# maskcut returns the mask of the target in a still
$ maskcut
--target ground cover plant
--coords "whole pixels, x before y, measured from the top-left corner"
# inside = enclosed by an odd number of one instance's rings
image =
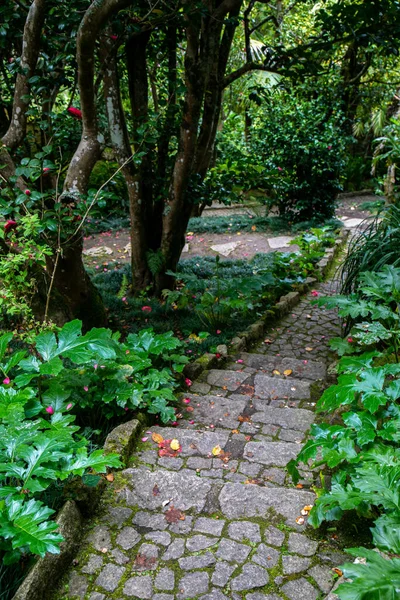
[[[362,272],[357,293],[349,296],[336,296],[318,299],[319,304],[339,308],[339,315],[345,319],[352,318],[352,327],[346,339],[337,338],[332,341],[332,346],[341,356],[338,366],[338,383],[328,388],[317,403],[317,411],[323,414],[324,421],[311,427],[311,438],[302,449],[295,461],[291,461],[288,467],[296,483],[299,477],[297,467],[301,462],[316,466],[326,464],[333,472],[330,488],[317,490],[318,497],[309,517],[310,524],[317,528],[322,522],[339,520],[345,511],[353,510],[371,522],[372,543],[381,553],[362,547],[347,549],[350,555],[366,559],[366,563],[346,564],[341,567],[345,576],[351,580],[340,585],[336,593],[345,600],[366,600],[370,598],[396,598],[399,590],[400,518],[399,471],[400,449],[400,377],[399,344],[400,269],[386,265],[380,272]]]
[[[112,327],[123,332],[138,332],[141,328],[151,326],[158,333],[172,330],[184,341],[186,354],[193,359],[207,351],[216,352],[216,347],[221,344],[229,344],[232,338],[271,308],[279,297],[304,281],[307,276],[314,272],[316,263],[323,255],[325,248],[333,244],[335,237],[335,230],[328,228],[315,228],[294,238],[293,243],[301,247],[299,252],[258,254],[249,260],[224,260],[212,257],[198,257],[182,260],[176,273],[171,273],[177,283],[175,291],[165,290],[161,299],[149,299],[145,294],[136,298],[129,295],[130,281],[129,269],[125,267],[119,270],[95,275],[94,280],[102,294],[108,308]]]
[[[360,275],[365,271],[378,271],[385,265],[398,266],[400,261],[399,251],[400,243],[400,207],[394,204],[383,208],[375,217],[367,219],[360,227],[359,231],[350,242],[348,253],[344,261],[342,272],[342,293],[350,293],[358,288],[360,284]]]

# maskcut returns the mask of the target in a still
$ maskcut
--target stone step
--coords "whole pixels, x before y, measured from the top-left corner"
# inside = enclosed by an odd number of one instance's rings
[[[255,389],[254,392],[256,396],[270,400],[285,398],[299,400],[309,400],[311,396],[310,391],[311,382],[294,378],[290,376],[285,379],[265,375],[257,373],[254,380]]]
[[[305,505],[313,504],[315,497],[313,493],[303,490],[275,487],[264,487],[256,485],[226,482],[216,482],[211,479],[199,477],[185,469],[179,472],[158,469],[153,471],[145,467],[125,469],[121,474],[127,485],[118,493],[118,499],[124,501],[127,507],[137,507],[143,511],[158,511],[159,514],[148,514],[148,526],[145,522],[143,513],[136,513],[134,522],[135,526],[152,527],[159,530],[167,529],[167,524],[162,513],[172,506],[181,511],[191,511],[196,514],[212,514],[219,511],[228,519],[247,517],[268,517],[272,512],[285,518],[288,525],[296,529],[296,521]],[[182,521],[182,527],[188,526],[189,522]]]
[[[242,353],[239,360],[243,360],[243,363],[234,363],[236,368],[240,365],[242,369],[244,365],[264,372],[270,376],[285,377],[283,374],[285,370],[292,370],[290,377],[301,379],[306,379],[314,381],[326,379],[326,366],[321,362],[306,359],[302,360],[294,358],[285,358],[271,354],[264,354]],[[276,375],[272,372],[276,370],[279,371],[281,375]]]
[[[231,430],[236,429],[239,425],[239,418],[243,413],[249,399],[244,395],[236,394],[228,398],[212,395],[198,396],[190,394],[186,394],[186,398],[190,398],[193,411],[190,417],[198,424],[210,425],[217,427],[227,428]]]
[[[305,409],[291,408],[278,408],[265,406],[262,400],[254,399],[253,404],[256,410],[256,413],[252,415],[251,419],[253,422],[276,425],[284,429],[288,429],[305,432],[309,429],[315,420],[315,416],[313,412]]]
[[[214,387],[218,387],[232,392],[237,390],[251,375],[251,374],[239,371],[229,370],[225,370],[213,369],[206,372],[206,380],[208,384]]]

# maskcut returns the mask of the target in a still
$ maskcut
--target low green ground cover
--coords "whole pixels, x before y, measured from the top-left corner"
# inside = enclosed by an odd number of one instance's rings
[[[334,521],[340,519],[346,511],[354,511],[371,522],[372,543],[381,553],[362,547],[347,549],[351,557],[363,557],[366,561],[342,565],[344,575],[352,581],[340,585],[336,593],[344,600],[393,599],[399,597],[400,583],[400,456],[400,364],[399,360],[400,328],[400,269],[386,265],[381,271],[360,273],[358,292],[348,296],[339,296],[319,299],[319,303],[331,307],[338,306],[340,316],[350,321],[350,330],[345,339],[337,338],[331,342],[341,357],[338,366],[338,383],[325,391],[317,405],[317,411],[324,414],[327,422],[312,426],[312,437],[303,448],[295,461],[291,461],[288,467],[295,482],[299,479],[298,463],[310,463],[314,466],[325,464],[334,471],[330,488],[317,490],[318,498],[310,514],[309,523],[317,527],[324,521]]]
[[[323,254],[325,248],[334,242],[334,230],[325,228],[312,230],[300,236],[293,241],[300,246],[300,252],[257,254],[250,260],[222,260],[212,257],[198,257],[182,260],[176,273],[177,287],[175,291],[165,291],[162,299],[148,299],[145,294],[141,297],[129,297],[130,274],[128,265],[114,272],[100,273],[94,276],[94,281],[99,288],[108,307],[111,327],[124,332],[138,332],[144,327],[152,327],[158,334],[171,330],[184,342],[187,356],[194,358],[208,351],[215,352],[218,344],[228,344],[233,337],[271,308],[279,297],[292,289],[295,284],[300,283],[314,271],[315,265]]]

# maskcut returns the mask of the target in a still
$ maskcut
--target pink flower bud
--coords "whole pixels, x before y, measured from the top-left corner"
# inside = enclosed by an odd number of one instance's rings
[[[28,189],[26,189],[24,193],[25,193],[25,195],[29,196],[31,195],[31,191]]]
[[[150,306],[143,306],[141,310],[144,312],[149,313],[153,310],[152,309]]]
[[[319,296],[319,292],[316,290],[312,290],[311,293],[312,296],[317,297]]]
[[[189,388],[192,384],[192,381],[188,378],[185,379],[185,383]]]
[[[71,403],[69,403],[66,408],[68,410],[70,410],[72,408],[73,404]]]
[[[10,384],[11,381],[9,377],[7,377],[3,380],[3,384],[6,385]]]
[[[88,386],[84,386],[83,388],[85,392],[88,392],[88,388],[89,390]]]
[[[191,402],[190,398],[184,398],[183,401],[185,404],[189,404]]]
[[[218,335],[221,334],[221,330],[216,330],[216,334]]]
[[[47,408],[45,409],[48,414],[53,415],[54,413],[55,412],[53,407],[51,406],[47,406],[49,407],[45,407]]]

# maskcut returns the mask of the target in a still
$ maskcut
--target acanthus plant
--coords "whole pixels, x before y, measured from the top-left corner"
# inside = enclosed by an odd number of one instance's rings
[[[346,510],[355,510],[358,514],[374,521],[374,526],[371,530],[373,544],[387,555],[382,557],[374,551],[363,548],[348,549],[350,555],[366,558],[366,564],[346,564],[342,567],[344,575],[351,580],[340,585],[336,592],[342,600],[366,600],[372,598],[393,599],[398,597],[400,586],[399,568],[400,540],[400,364],[398,360],[400,280],[400,270],[388,266],[377,273],[362,273],[359,293],[349,297],[339,296],[317,299],[317,303],[331,307],[339,306],[339,315],[353,319],[363,318],[362,322],[354,322],[347,340],[334,339],[332,346],[343,354],[352,353],[341,358],[338,365],[338,383],[326,389],[316,406],[319,413],[335,413],[335,424],[322,423],[313,425],[310,439],[302,449],[297,458],[289,463],[288,469],[295,484],[299,478],[298,467],[306,465],[313,467],[325,465],[334,471],[330,489],[316,490],[318,496],[308,522],[316,528],[324,521],[339,520]]]
[[[149,413],[158,413],[164,422],[174,418],[174,410],[168,403],[174,400],[173,392],[178,383],[173,374],[182,372],[186,359],[175,352],[181,344],[171,333],[156,336],[150,329],[129,337],[125,343],[118,342],[119,336],[106,329],[93,329],[82,336],[81,321],[73,321],[66,324],[57,334],[47,331],[36,336],[29,350],[8,350],[14,336],[10,332],[0,336],[0,370],[2,383],[0,387],[0,548],[4,562],[9,564],[18,560],[21,554],[31,553],[43,556],[47,552],[57,553],[62,539],[52,518],[54,511],[43,503],[43,493],[53,484],[71,477],[92,475],[106,472],[107,467],[117,468],[121,465],[117,454],[104,455],[102,449],[88,453],[88,442],[79,432],[84,416],[96,412],[109,417],[126,415],[125,409],[145,408]]]

